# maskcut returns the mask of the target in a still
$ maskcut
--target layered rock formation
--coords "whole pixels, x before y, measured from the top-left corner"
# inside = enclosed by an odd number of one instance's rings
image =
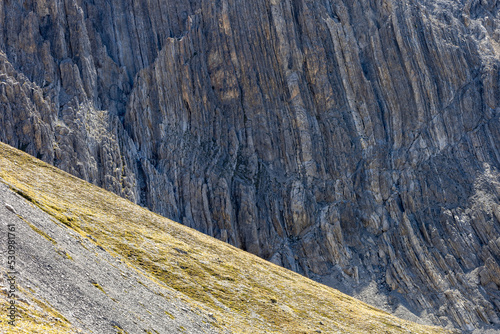
[[[0,332],[11,334],[54,333],[61,334],[112,334],[121,333],[202,334],[311,333],[458,334],[441,328],[426,326],[402,320],[333,289],[192,229],[158,215],[118,196],[81,180],[5,144],[0,143],[0,230],[5,233],[2,242],[14,240],[16,245],[8,248],[16,260],[7,262],[7,252],[2,250],[4,261],[0,259],[0,308],[7,314],[0,317]],[[8,324],[14,301],[14,323]]]
[[[332,276],[358,287],[374,282],[381,293],[395,294],[417,312],[428,312],[433,323],[470,329],[499,323],[500,305],[500,176],[499,7],[496,0],[312,1],[307,0],[203,1],[95,0],[5,1],[0,6],[0,139],[42,159],[164,215],[310,277]]]

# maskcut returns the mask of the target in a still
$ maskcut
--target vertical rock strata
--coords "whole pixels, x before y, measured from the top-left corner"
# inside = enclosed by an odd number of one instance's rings
[[[5,0],[0,2],[0,139],[84,179],[97,184],[164,215],[312,278],[334,275],[357,287],[376,281],[381,293],[397,294],[416,311],[429,313],[436,324],[457,326],[466,329],[499,323],[500,305],[500,103],[499,76],[500,54],[500,4],[493,0],[378,0],[374,1],[308,0],[201,1],[197,0]]]

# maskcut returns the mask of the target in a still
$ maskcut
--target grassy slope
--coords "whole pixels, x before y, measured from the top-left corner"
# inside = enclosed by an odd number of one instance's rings
[[[14,328],[8,327],[8,333],[30,334],[37,333],[64,333],[71,334],[82,333],[73,327],[61,314],[45,303],[34,298],[27,290],[22,291],[24,296],[28,296],[29,299],[34,305],[22,301],[16,305],[20,316]],[[7,294],[3,290],[0,294],[0,309],[2,313],[2,317],[5,317],[6,309],[9,305],[7,301]],[[5,323],[0,323],[0,333],[5,333],[2,327]]]
[[[150,280],[182,292],[191,303],[211,312],[221,326],[237,333],[313,333],[318,329],[326,333],[444,333],[442,329],[424,326],[401,320],[325,286],[210,237],[160,216],[102,189],[76,178],[7,145],[0,143],[0,177],[14,190],[67,226],[84,235],[91,235],[100,246],[142,272]],[[42,314],[26,309],[26,313],[32,316],[22,321],[25,328],[40,326],[48,322],[55,310],[50,310]],[[61,333],[71,331],[70,327],[63,321],[57,321]]]

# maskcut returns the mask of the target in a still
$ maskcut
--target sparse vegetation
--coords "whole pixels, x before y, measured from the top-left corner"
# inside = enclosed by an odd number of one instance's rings
[[[55,240],[49,236],[49,235],[32,224],[23,217],[19,215],[17,216],[24,221],[28,226],[43,237],[51,242],[55,245],[57,244]]]
[[[208,314],[210,323],[217,327],[230,329],[237,333],[311,333],[320,329],[324,332],[365,333],[444,333],[443,329],[424,326],[401,320],[325,286],[153,213],[113,194],[83,181],[8,146],[0,143],[0,178],[16,192],[65,225],[87,238],[140,272],[148,284],[160,284],[182,293],[195,310],[201,310]],[[27,308],[24,323],[35,330],[45,317],[32,309]],[[59,324],[62,333],[71,332],[70,324],[63,321]],[[45,237],[50,238],[45,232],[34,230]],[[98,283],[91,283],[105,293]],[[175,318],[172,314],[166,313],[171,319]]]
[[[31,292],[26,290],[21,289],[20,293],[33,303],[23,301],[17,304],[17,308],[19,313],[19,317],[14,326],[6,325],[6,313],[5,311],[8,306],[7,297],[5,291],[0,291],[0,309],[2,312],[0,320],[0,332],[12,334],[27,334],[40,333],[38,334],[53,333],[70,334],[83,333],[71,325],[66,318],[59,313],[51,306],[46,303],[35,298]]]
[[[173,315],[170,313],[166,311],[165,312],[167,316],[169,316],[172,320],[175,319],[174,315]]]
[[[105,290],[103,289],[101,285],[94,281],[91,281],[91,284],[105,294],[106,294]]]

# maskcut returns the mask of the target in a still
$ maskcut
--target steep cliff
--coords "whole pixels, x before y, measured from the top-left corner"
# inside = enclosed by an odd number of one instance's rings
[[[151,212],[104,190],[74,177],[7,145],[0,143],[0,227],[3,232],[13,227],[15,263],[15,287],[1,290],[0,306],[3,312],[10,301],[14,299],[19,316],[13,325],[7,324],[5,312],[0,317],[0,332],[9,334],[58,333],[96,333],[101,334],[132,333],[193,334],[322,333],[449,334],[453,332],[436,327],[425,326],[402,320],[309,279]],[[2,265],[0,282],[7,276]],[[16,297],[7,296],[6,290],[15,292]]]
[[[307,0],[204,1],[136,0],[3,0],[0,9],[0,139],[73,174],[112,191],[168,217],[310,277],[358,289],[369,286],[420,314],[427,313],[433,323],[471,329],[500,322],[500,176],[499,5],[496,0],[313,1]]]

